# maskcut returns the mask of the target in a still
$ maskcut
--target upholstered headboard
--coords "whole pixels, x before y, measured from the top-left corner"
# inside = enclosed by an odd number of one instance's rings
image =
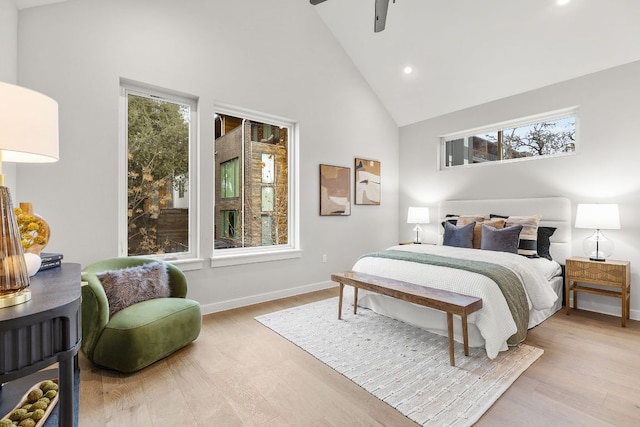
[[[447,214],[466,215],[483,214],[487,219],[490,214],[507,215],[531,215],[540,214],[542,217],[539,226],[556,227],[557,229],[550,239],[551,244],[550,249],[551,256],[559,263],[564,264],[566,258],[571,256],[572,209],[570,200],[563,197],[546,197],[542,198],[497,199],[479,200],[451,200],[439,202],[439,217],[442,221]]]

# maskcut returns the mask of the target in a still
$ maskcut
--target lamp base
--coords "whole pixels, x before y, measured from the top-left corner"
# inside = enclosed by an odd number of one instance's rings
[[[601,230],[596,229],[593,235],[585,239],[583,243],[583,248],[586,255],[593,261],[603,262],[613,254],[614,250],[614,245],[612,241],[602,234]]]
[[[0,296],[0,309],[20,304],[31,300],[31,292],[28,288],[14,293]]]
[[[419,236],[419,234],[422,230],[419,224],[416,224],[416,225],[413,230],[414,231],[416,232],[416,236],[414,241],[413,244],[421,244],[420,234]]]

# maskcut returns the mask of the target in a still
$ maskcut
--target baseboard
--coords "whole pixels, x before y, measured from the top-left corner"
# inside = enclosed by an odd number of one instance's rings
[[[219,302],[210,304],[202,305],[201,308],[203,314],[209,314],[218,312],[247,306],[260,303],[303,294],[315,291],[326,289],[337,286],[335,282],[329,281],[325,281],[293,288],[290,288],[274,292],[264,293],[236,299]]]
[[[241,298],[214,303],[201,306],[202,314],[208,314],[238,308],[260,303],[326,289],[337,286],[335,282],[329,281],[325,281],[293,288],[286,289],[268,293],[259,294]],[[607,305],[581,298],[579,304],[579,309],[590,311],[613,316],[620,317],[620,306]],[[640,310],[632,309],[630,313],[630,319],[635,320],[640,320]]]
[[[603,304],[595,301],[589,300],[581,296],[578,300],[578,309],[595,312],[602,314],[609,315],[617,317],[621,317],[621,306],[618,299],[618,304],[616,305]],[[630,319],[635,320],[640,320],[640,310],[630,309]],[[573,307],[573,298],[571,298],[571,307]]]

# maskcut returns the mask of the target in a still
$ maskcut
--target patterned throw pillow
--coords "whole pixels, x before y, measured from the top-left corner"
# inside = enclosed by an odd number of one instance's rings
[[[96,274],[102,285],[105,291],[109,305],[110,316],[127,307],[134,304],[151,299],[166,297],[170,297],[170,291],[168,275],[166,264],[159,262],[153,262],[138,266],[121,269],[111,270]]]
[[[483,223],[481,226],[482,232],[482,236],[481,249],[486,250],[505,252],[514,253],[518,253],[518,247],[521,233],[523,226],[519,224],[504,228],[498,229]]]
[[[537,247],[537,239],[538,225],[542,215],[533,215],[531,216],[509,216],[506,221],[505,227],[509,227],[518,224],[523,226],[522,230],[520,233],[520,240],[518,248],[518,254],[532,258],[538,258]]]

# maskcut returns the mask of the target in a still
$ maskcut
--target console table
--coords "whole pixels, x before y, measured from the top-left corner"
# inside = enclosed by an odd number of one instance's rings
[[[42,271],[30,278],[31,300],[21,304],[0,309],[0,385],[36,372],[58,361],[59,393],[58,410],[60,427],[68,427],[73,425],[74,406],[73,396],[74,376],[74,360],[79,348],[81,337],[80,305],[81,295],[80,264],[63,263],[61,267]]]

